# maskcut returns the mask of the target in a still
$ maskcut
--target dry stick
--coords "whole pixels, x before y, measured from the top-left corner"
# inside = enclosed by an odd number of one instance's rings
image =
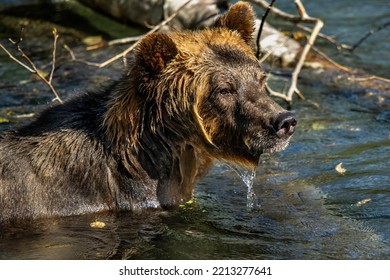
[[[294,0],[298,10],[300,16],[295,16],[284,12],[274,7],[271,8],[271,10],[275,15],[280,17],[288,21],[292,22],[296,24],[300,22],[304,22],[308,23],[315,24],[315,26],[301,54],[298,62],[292,74],[291,83],[287,94],[275,94],[275,91],[269,91],[270,94],[279,97],[283,98],[287,102],[291,103],[293,94],[296,93],[300,98],[304,99],[303,95],[299,91],[297,87],[297,83],[298,77],[303,65],[305,60],[320,31],[323,26],[323,23],[320,19],[311,17],[308,15],[303,5],[300,0]],[[269,5],[267,1],[261,0],[248,0],[266,9]]]
[[[125,44],[134,42],[138,41],[144,37],[144,35],[139,35],[141,36],[135,36],[123,38],[117,39],[112,40],[108,42],[108,46],[110,46],[120,44]]]
[[[307,32],[312,33],[313,29],[298,23],[302,21],[301,18],[293,15],[291,15],[275,7],[272,7],[272,13],[276,16],[286,20],[292,23],[295,23],[297,27]],[[346,49],[348,49],[352,47],[338,42],[331,37],[326,35],[322,33],[319,33],[318,36],[327,40],[338,47],[339,47]],[[269,6],[268,5],[267,1],[261,0],[247,0],[256,4],[265,9]]]
[[[99,67],[100,64],[98,63],[88,61],[80,59],[77,58],[73,51],[68,45],[64,44],[64,46],[63,46],[70,54],[72,61],[74,61],[82,63],[90,66]]]
[[[52,65],[50,74],[49,79],[49,83],[51,84],[55,68],[55,64],[56,50],[57,40],[59,36],[58,35],[56,28],[54,28],[53,31],[54,40],[53,41],[53,46],[52,61]]]
[[[189,0],[182,5],[169,17],[156,26],[144,35],[142,36],[144,37],[157,31],[163,26],[169,23],[172,19],[176,17],[179,12],[193,0]],[[139,41],[138,41],[124,51],[115,56],[110,59],[109,59],[104,62],[99,64],[98,68],[102,68],[115,61],[125,56],[137,46]]]
[[[348,49],[352,48],[352,47],[346,44],[342,43],[339,42],[330,36],[324,34],[320,32],[318,35],[318,37],[320,37],[328,41],[333,44],[339,49],[345,49],[350,50]],[[307,32],[312,33],[313,31],[313,29],[308,27],[301,24],[297,24],[296,26],[301,29]]]
[[[293,23],[296,23],[296,26],[306,31],[313,33],[313,30],[300,24],[297,24],[301,21],[299,17],[291,15],[280,10],[273,6],[271,10],[274,15]],[[368,32],[355,44],[354,43],[355,48],[358,46],[371,35],[390,25],[390,22],[386,22],[386,23]],[[347,72],[351,72],[352,70],[335,62],[323,53],[321,53],[317,50],[318,53],[337,67]],[[266,9],[268,5],[267,1],[261,0],[248,0]],[[337,46],[349,50],[351,50],[353,47],[343,44],[334,41],[333,43]],[[385,82],[389,82],[389,79],[378,76],[373,75],[368,78],[371,79],[375,79],[380,80]],[[331,38],[318,33],[318,35],[326,39],[331,42],[332,42]]]
[[[29,71],[33,73],[35,73],[34,69],[31,68],[13,56],[0,42],[0,46],[9,57],[17,63],[28,70]]]
[[[344,71],[349,73],[353,73],[354,71],[351,69],[347,67],[341,65],[336,62],[328,56],[325,53],[314,47],[313,46],[313,51],[317,52],[318,54],[335,66],[340,69]],[[355,81],[359,81],[374,80],[372,79],[379,80],[385,82],[390,83],[390,79],[374,75],[371,75],[367,77],[358,78],[354,77],[350,77],[347,79]]]
[[[295,3],[299,12],[300,16],[303,21],[314,22],[315,24],[313,31],[301,54],[300,58],[293,72],[292,77],[291,84],[289,89],[287,93],[287,102],[291,103],[293,94],[295,93],[299,96],[304,99],[304,98],[300,93],[297,87],[297,82],[299,74],[302,68],[307,56],[317,37],[320,31],[324,24],[321,20],[317,18],[313,18],[308,15],[303,5],[300,0],[294,0]]]
[[[369,31],[356,43],[349,49],[352,52],[362,43],[370,36],[373,34],[390,25],[390,21],[384,24]]]
[[[291,84],[288,92],[286,101],[290,103],[292,102],[292,97],[295,92],[300,98],[304,99],[304,98],[299,91],[297,87],[297,82],[299,74],[302,68],[308,54],[315,41],[318,34],[324,24],[323,23],[319,18],[318,20],[309,39],[302,52],[299,60],[293,72],[292,77]]]
[[[290,22],[294,23],[298,23],[302,21],[301,17],[292,15],[285,12],[275,7],[272,7],[271,10],[274,15],[279,17]],[[267,1],[261,0],[248,0],[248,1],[258,5],[266,10],[269,5]]]
[[[347,79],[354,81],[366,81],[371,80],[375,79],[373,80],[378,80],[388,83],[390,83],[390,79],[385,78],[378,76],[374,75],[370,75],[372,76],[359,78],[354,77],[350,77]]]
[[[157,31],[162,27],[168,24],[172,20],[176,17],[179,12],[193,0],[189,0],[181,6],[169,17],[156,26],[144,35],[138,36],[129,37],[120,39],[113,40],[108,43],[109,46],[119,44],[129,43],[135,41],[136,42],[124,51],[109,59],[101,63],[92,62],[78,59],[74,53],[68,45],[64,45],[64,48],[70,53],[72,60],[86,64],[95,67],[102,68],[119,59],[120,58],[125,56],[136,47],[139,41],[146,36],[153,33]]]
[[[266,87],[266,89],[268,93],[272,96],[273,96],[286,100],[286,95],[282,93],[280,93],[271,89],[268,84],[267,82]]]
[[[30,72],[37,75],[44,83],[48,85],[50,89],[55,96],[56,98],[52,101],[57,100],[61,103],[63,103],[62,99],[59,96],[56,90],[52,84],[52,77],[54,72],[55,66],[55,54],[56,46],[58,35],[55,29],[53,30],[54,40],[54,46],[52,64],[52,68],[49,80],[48,80],[43,76],[41,72],[32,61],[25,53],[22,49],[19,44],[22,40],[21,36],[18,41],[14,41],[11,39],[8,40],[14,45],[15,45],[19,53],[21,53],[22,57],[31,65],[29,66],[27,65],[18,59],[13,56],[1,43],[0,46],[10,58],[20,65],[22,66]]]
[[[351,73],[353,72],[353,70],[347,67],[341,65],[332,59],[327,55],[323,52],[318,49],[319,48],[313,47],[312,46],[313,51],[314,51],[324,58],[326,60],[336,67],[346,72]]]

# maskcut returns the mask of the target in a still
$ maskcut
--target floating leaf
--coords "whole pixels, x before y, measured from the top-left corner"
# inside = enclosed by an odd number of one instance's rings
[[[95,228],[103,228],[107,225],[103,222],[99,221],[95,221],[91,223],[90,222],[90,227]]]
[[[0,117],[0,124],[5,123],[9,123],[9,120],[4,118]]]
[[[100,36],[88,36],[90,37],[86,37],[82,39],[82,42],[88,46],[95,45],[103,43],[103,38]]]
[[[342,163],[339,163],[335,168],[336,171],[340,174],[346,174],[344,173],[348,170],[342,167]]]
[[[315,131],[319,131],[327,129],[327,125],[325,123],[321,122],[313,122],[311,125],[312,129]]]
[[[194,204],[195,200],[194,202],[194,199],[191,199],[185,203],[188,205]]]
[[[43,246],[46,248],[52,249],[56,249],[67,248],[73,246],[70,244],[50,244]]]
[[[362,206],[371,201],[373,200],[370,198],[366,198],[368,199],[364,199],[360,201],[355,204],[357,206]]]

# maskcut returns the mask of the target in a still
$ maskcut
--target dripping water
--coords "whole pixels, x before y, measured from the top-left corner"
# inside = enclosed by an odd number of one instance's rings
[[[256,169],[248,169],[238,165],[236,165],[225,163],[228,166],[236,172],[243,182],[247,188],[247,208],[250,210],[254,209],[254,208],[259,206],[256,202],[256,195],[253,188],[254,179],[256,175]]]

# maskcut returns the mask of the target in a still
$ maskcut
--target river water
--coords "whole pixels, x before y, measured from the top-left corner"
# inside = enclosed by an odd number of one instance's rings
[[[0,239],[0,259],[222,259],[388,259],[390,255],[390,124],[381,111],[370,109],[351,93],[320,81],[305,78],[300,81],[299,87],[306,97],[306,101],[296,100],[292,107],[299,120],[297,130],[289,147],[279,154],[262,156],[254,178],[251,173],[219,163],[197,186],[194,200],[175,211],[165,212],[149,210],[141,213],[97,214],[41,221],[27,229],[12,228],[2,229]],[[353,45],[366,30],[389,21],[390,7],[387,1],[304,1],[309,14],[323,18],[325,22],[324,33],[338,35],[338,39]],[[42,108],[51,97],[47,89],[11,62],[1,52],[0,57],[0,129],[4,130],[30,120],[26,115]],[[319,46],[347,65],[362,68],[369,72],[389,78],[389,64],[390,38],[388,29],[374,35],[353,54],[339,53],[329,44],[320,41]],[[96,16],[88,11],[74,13],[74,7],[70,3],[52,8],[47,22],[65,25],[70,16],[80,21],[81,34],[76,32],[76,27],[67,26],[62,37],[77,46],[81,38],[102,33],[110,37],[130,31],[118,25],[115,30],[108,31],[91,23]],[[92,88],[106,81],[110,71],[117,77],[121,67],[115,66],[110,70],[78,67],[65,62],[59,71],[61,75],[55,81],[61,93],[66,96],[87,87]],[[30,7],[30,15],[24,16],[13,11],[0,15],[0,36],[10,36],[12,20],[29,20],[39,27],[36,12]],[[47,59],[50,46],[43,45],[31,36],[30,49],[38,61]],[[101,229],[90,227],[90,223],[97,220],[107,224]],[[279,1],[279,7],[289,10],[293,8],[288,1]],[[287,77],[276,75],[275,80],[282,84]],[[344,173],[335,169],[341,163]]]

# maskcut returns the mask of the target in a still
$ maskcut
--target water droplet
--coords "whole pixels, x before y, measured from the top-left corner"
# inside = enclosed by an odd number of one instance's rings
[[[255,179],[256,174],[256,170],[254,169],[247,169],[243,167],[235,165],[227,164],[227,165],[235,171],[239,176],[246,186],[247,188],[247,208],[250,209],[254,209],[257,205],[257,207],[260,206],[256,204],[256,195],[253,189],[254,177]]]

